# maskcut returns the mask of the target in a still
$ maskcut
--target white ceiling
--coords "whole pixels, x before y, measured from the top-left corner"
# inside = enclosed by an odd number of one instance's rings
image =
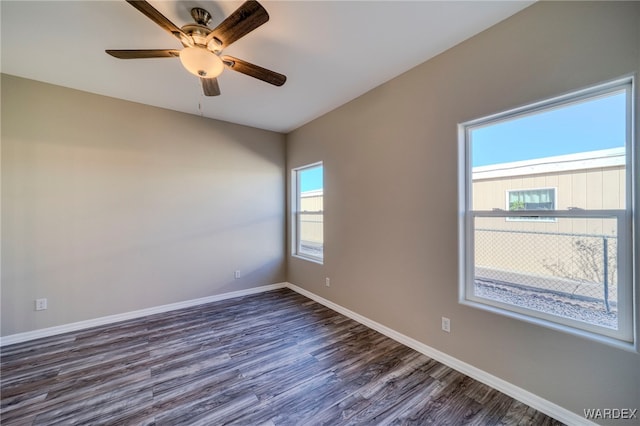
[[[236,72],[225,70],[219,78],[222,95],[217,97],[204,97],[198,79],[184,70],[177,58],[118,60],[104,53],[105,49],[181,48],[180,43],[125,1],[9,1],[1,0],[1,72],[9,74],[117,98],[280,132],[287,132],[349,101],[491,26],[530,5],[532,1],[261,1],[271,20],[227,48],[223,52],[284,74],[289,78],[283,87],[276,87]],[[152,5],[179,27],[192,21],[189,12],[195,5],[206,9],[214,15],[210,26],[214,27],[240,5],[241,1],[200,0],[170,1],[150,0]]]

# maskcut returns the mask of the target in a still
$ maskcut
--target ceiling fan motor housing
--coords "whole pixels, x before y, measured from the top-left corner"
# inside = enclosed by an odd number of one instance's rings
[[[196,23],[185,24],[181,29],[184,33],[190,36],[195,44],[201,46],[205,47],[213,52],[218,53],[222,51],[222,42],[214,37],[209,41],[206,40],[208,35],[211,33],[212,29],[207,26],[211,20],[211,14],[204,9],[196,7],[191,9],[191,15]]]

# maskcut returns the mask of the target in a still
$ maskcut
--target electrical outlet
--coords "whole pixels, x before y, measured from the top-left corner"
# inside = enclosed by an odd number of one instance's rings
[[[325,278],[325,283],[326,287],[330,287],[330,278],[328,277]]]
[[[449,333],[450,331],[450,319],[445,317],[442,317],[442,330]]]
[[[40,299],[36,299],[35,302],[35,309],[36,311],[45,310],[47,309],[47,300],[46,298],[42,298]]]
[[[240,270],[236,270],[234,274],[235,279],[239,279],[241,275],[241,274]]]

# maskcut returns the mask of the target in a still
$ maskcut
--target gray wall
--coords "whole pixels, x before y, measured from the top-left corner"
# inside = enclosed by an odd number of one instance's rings
[[[285,281],[285,167],[285,137],[281,134],[226,123],[2,75],[2,336]],[[49,309],[35,313],[34,298],[48,298]],[[234,269],[240,269],[243,277],[234,280]]]
[[[290,257],[288,263],[288,281],[582,415],[584,408],[640,408],[640,355],[458,304],[458,215],[457,124],[638,71],[640,54],[640,2],[612,3],[541,2],[341,107],[288,134],[287,157],[289,168],[323,160],[325,172],[325,264],[321,265]],[[451,317],[451,334],[440,331],[440,316]],[[325,277],[331,277],[331,288],[324,287]]]

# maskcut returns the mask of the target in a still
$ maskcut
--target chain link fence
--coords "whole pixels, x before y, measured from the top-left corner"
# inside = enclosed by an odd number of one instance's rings
[[[475,231],[475,278],[481,282],[505,284],[548,293],[555,293],[572,299],[601,302],[607,313],[617,309],[617,237],[609,235],[582,234],[492,229],[477,229]]]

